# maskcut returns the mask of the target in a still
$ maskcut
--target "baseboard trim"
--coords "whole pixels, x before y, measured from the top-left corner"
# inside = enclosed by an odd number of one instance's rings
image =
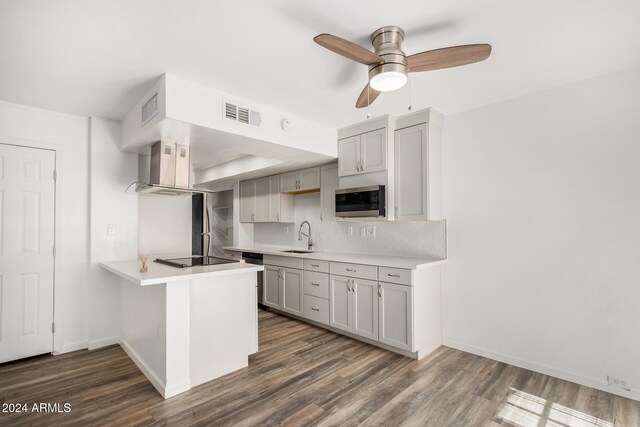
[[[54,356],[56,354],[62,354],[75,351],[87,349],[88,347],[88,342],[86,341],[80,341],[71,343],[65,344],[63,344],[59,352],[53,352]]]
[[[449,347],[466,352],[533,371],[603,391],[623,397],[635,400],[640,402],[640,393],[635,391],[628,391],[611,387],[605,382],[591,377],[587,377],[537,363],[488,350],[459,342],[448,338],[443,338],[443,345]]]
[[[163,397],[167,398],[166,394],[166,386],[164,382],[156,374],[153,370],[149,368],[146,364],[133,348],[125,341],[120,338],[119,343],[120,345],[128,355],[131,359],[147,378]]]
[[[104,347],[120,343],[120,341],[119,337],[115,336],[111,337],[108,337],[95,340],[89,341],[88,346],[88,350],[93,350]]]

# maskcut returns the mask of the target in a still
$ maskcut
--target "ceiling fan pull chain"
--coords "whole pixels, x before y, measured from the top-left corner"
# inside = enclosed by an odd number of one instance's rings
[[[409,98],[408,112],[412,110],[412,98],[411,77],[409,77],[408,80]]]

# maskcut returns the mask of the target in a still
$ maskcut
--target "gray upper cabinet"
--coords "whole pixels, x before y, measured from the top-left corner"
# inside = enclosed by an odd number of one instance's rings
[[[291,195],[280,193],[280,175],[246,181],[240,182],[240,222],[294,222],[294,202]]]
[[[358,174],[360,172],[359,168],[360,156],[360,135],[349,137],[338,141],[339,176],[345,176]]]
[[[387,150],[386,129],[381,129],[370,132],[361,135],[360,149],[361,165],[361,173],[367,173],[387,170]]]
[[[386,136],[387,130],[384,128],[338,140],[339,177],[387,170],[387,140]]]
[[[298,193],[316,190],[320,190],[320,167],[311,168],[287,173],[280,175],[280,191],[284,193]]]
[[[395,209],[394,215],[396,220],[441,220],[441,128],[428,123],[421,123],[395,131],[394,140]]]
[[[255,181],[245,181],[240,183],[240,222],[253,222],[255,217]]]
[[[335,191],[338,187],[339,183],[338,178],[338,165],[334,163],[335,164],[326,165],[321,167],[321,207],[320,220],[327,221],[335,220]]]

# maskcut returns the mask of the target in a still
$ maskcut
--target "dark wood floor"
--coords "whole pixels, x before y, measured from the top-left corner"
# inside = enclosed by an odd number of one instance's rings
[[[249,367],[165,401],[151,385],[119,346],[92,351],[80,351],[58,356],[46,356],[0,365],[0,401],[8,403],[43,403],[70,403],[71,411],[67,413],[0,413],[0,425],[234,425],[345,425],[486,426],[505,425],[528,426],[640,426],[640,403],[599,391],[455,350],[443,347],[425,360],[417,361],[272,313],[262,312],[260,316],[260,352],[250,358]]]

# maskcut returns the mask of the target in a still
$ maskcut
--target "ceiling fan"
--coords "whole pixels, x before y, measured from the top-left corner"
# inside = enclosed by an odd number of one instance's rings
[[[491,44],[476,44],[456,46],[426,51],[408,56],[401,50],[401,45],[404,39],[404,30],[397,26],[385,26],[372,33],[371,40],[375,53],[357,44],[330,34],[321,34],[313,38],[320,45],[332,51],[369,67],[369,81],[361,93],[356,103],[356,108],[361,108],[371,105],[381,92],[397,90],[406,84],[408,73],[435,70],[459,66],[481,61],[489,57],[491,52]]]

